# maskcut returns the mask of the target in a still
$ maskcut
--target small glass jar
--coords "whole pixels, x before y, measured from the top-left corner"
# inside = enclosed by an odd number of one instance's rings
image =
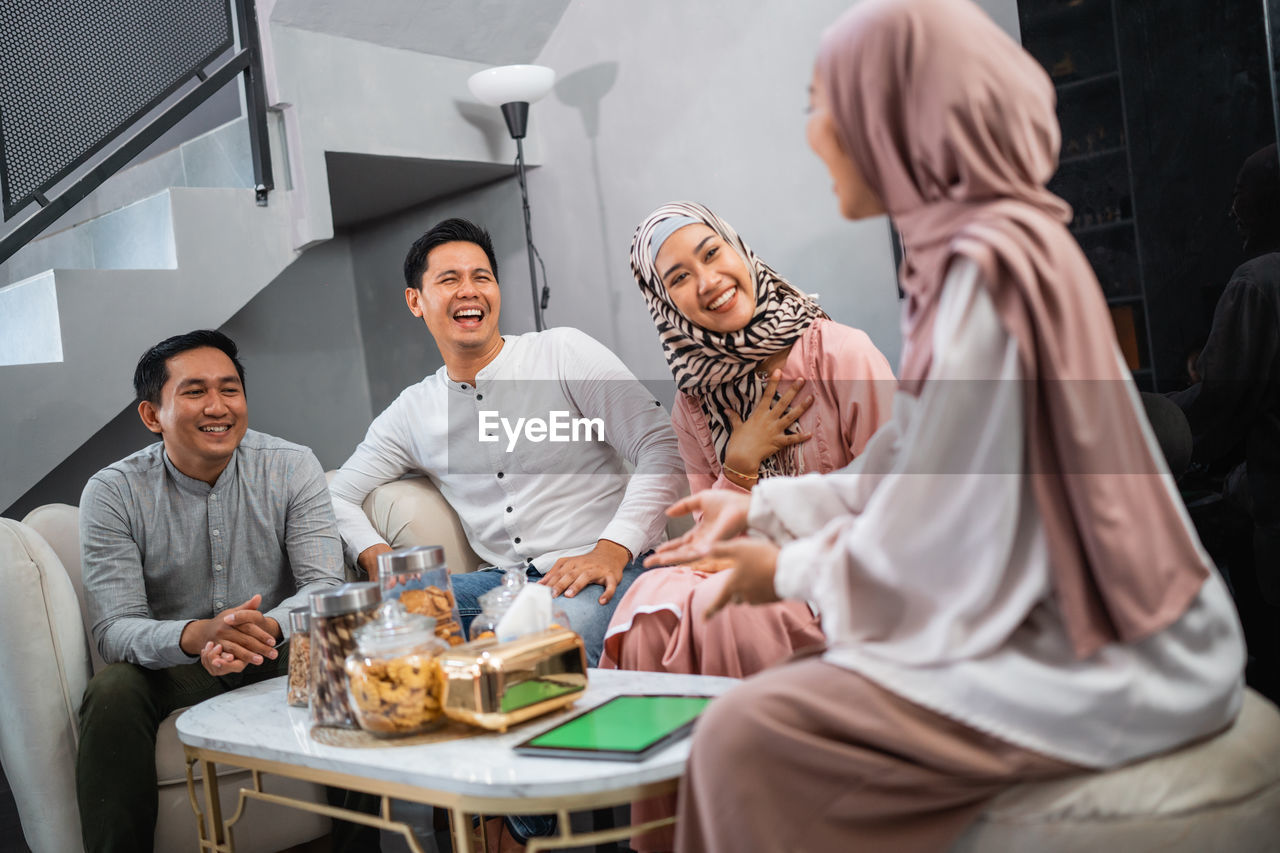
[[[310,704],[313,724],[326,726],[355,727],[347,696],[345,660],[355,649],[355,632],[372,618],[380,600],[378,584],[363,582],[344,584],[335,588],[313,593],[310,600]]]
[[[482,594],[478,600],[482,611],[472,620],[469,639],[473,641],[489,639],[495,639],[497,625],[510,602],[510,598],[502,587],[497,587]]]
[[[299,607],[289,610],[290,635],[288,658],[287,701],[290,706],[307,707],[309,701],[310,667],[310,607]]]
[[[357,631],[357,651],[346,658],[349,698],[354,717],[361,728],[379,737],[395,737],[423,732],[443,720],[442,706],[443,676],[437,657],[450,646],[435,635],[435,621],[429,617],[408,612],[394,599],[379,606],[378,616]]]
[[[378,574],[383,600],[397,599],[407,611],[435,619],[435,634],[450,645],[458,645],[464,642],[458,611],[442,546],[417,546],[378,555]]]

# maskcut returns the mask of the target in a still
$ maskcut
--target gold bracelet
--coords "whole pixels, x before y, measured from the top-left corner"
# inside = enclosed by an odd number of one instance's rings
[[[746,474],[733,469],[722,463],[722,470],[730,474],[732,474],[742,479],[755,481],[759,479],[759,474]]]

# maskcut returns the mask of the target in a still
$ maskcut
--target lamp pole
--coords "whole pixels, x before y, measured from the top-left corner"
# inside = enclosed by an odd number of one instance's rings
[[[539,100],[549,92],[554,84],[555,74],[551,68],[533,65],[508,65],[479,71],[468,78],[468,86],[475,97],[482,102],[491,106],[500,107],[509,132],[517,146],[516,171],[520,188],[536,331],[543,331],[545,327],[543,312],[549,292],[545,280],[540,298],[537,277],[536,251],[532,238],[531,219],[523,145],[526,129],[530,102]]]
[[[542,306],[538,290],[533,242],[531,232],[531,214],[528,197],[523,148],[521,136],[515,139],[517,146],[517,174],[521,193],[531,289],[536,331],[543,331],[545,327],[542,311]]]

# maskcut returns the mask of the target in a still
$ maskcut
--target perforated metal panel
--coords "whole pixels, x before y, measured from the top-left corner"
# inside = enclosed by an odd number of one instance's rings
[[[227,0],[0,0],[0,175],[5,219],[65,176],[232,44],[231,17]]]

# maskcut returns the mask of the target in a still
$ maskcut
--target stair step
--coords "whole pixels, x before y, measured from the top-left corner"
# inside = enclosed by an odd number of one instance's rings
[[[22,281],[0,289],[0,317],[4,318],[5,335],[0,335],[0,365],[17,365],[59,362],[63,361],[63,353],[57,301],[55,275],[54,271],[45,271]]]
[[[3,265],[4,281],[14,283],[54,268],[69,269],[173,269],[176,265],[170,191],[165,191],[110,212],[84,223],[30,243]]]

